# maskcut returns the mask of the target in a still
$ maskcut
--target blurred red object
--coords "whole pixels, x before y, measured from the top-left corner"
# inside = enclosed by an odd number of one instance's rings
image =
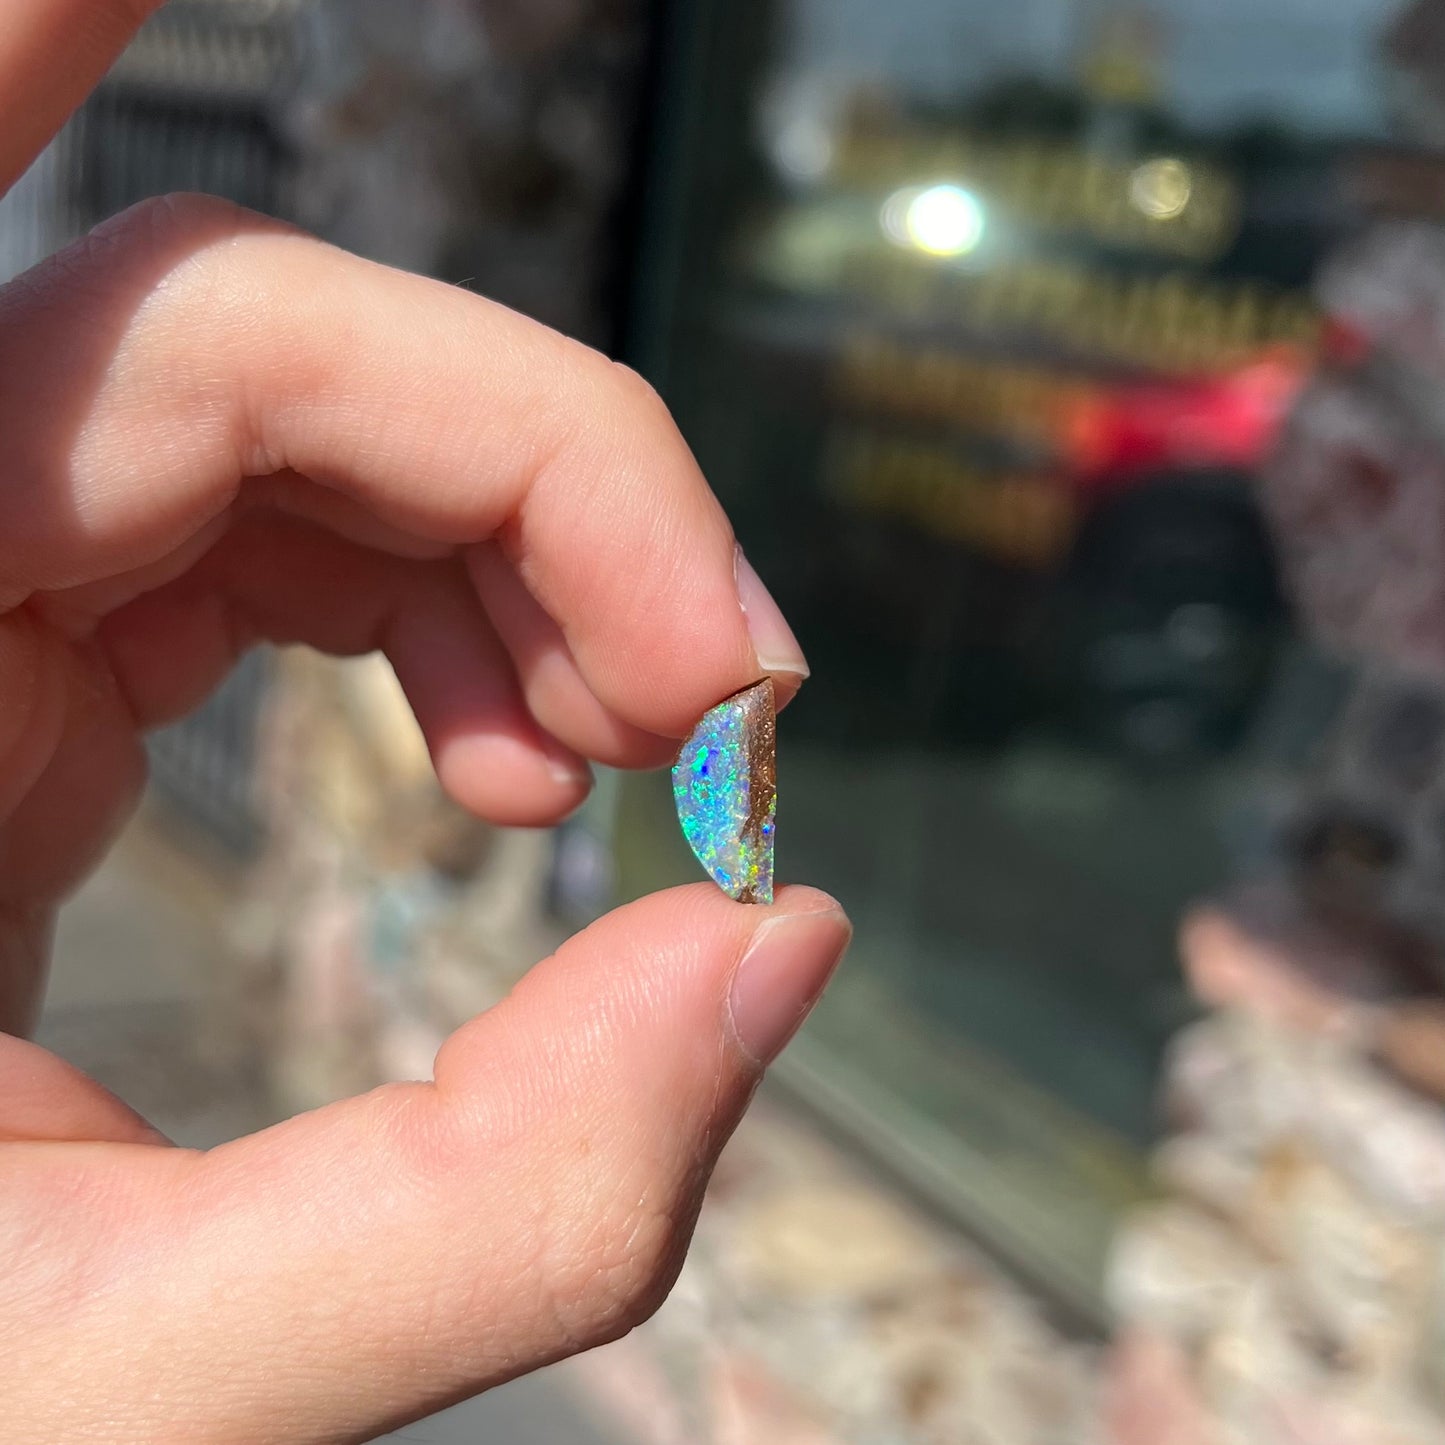
[[[1096,492],[1125,487],[1142,477],[1166,471],[1217,467],[1254,470],[1265,460],[1284,421],[1313,369],[1309,358],[1296,350],[1271,351],[1230,372],[1202,377],[1158,380],[1093,391],[1078,399],[1064,419],[1064,447],[1071,475],[1082,488]]]

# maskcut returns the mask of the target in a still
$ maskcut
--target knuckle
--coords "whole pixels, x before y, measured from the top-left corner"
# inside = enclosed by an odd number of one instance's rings
[[[426,1089],[388,1085],[371,1125],[402,1153],[404,1171],[450,1190],[456,1179],[475,1179],[478,1159],[488,1159],[489,1175],[513,1220],[510,1229],[499,1213],[497,1225],[513,1264],[508,1283],[533,1326],[558,1353],[572,1353],[615,1339],[649,1318],[666,1297],[680,1269],[700,1199],[705,1169],[676,1140],[659,1140],[651,1121],[624,1102],[599,1111],[551,1100],[539,1121],[536,1097],[509,1105],[506,1079],[471,1079],[471,1088],[486,1100],[481,1109],[459,1108],[456,1096],[444,1102]],[[476,1322],[496,1309],[494,1282],[461,1308],[461,1318]]]
[[[660,1123],[654,1099],[614,1099],[605,1118],[580,1135],[574,1128],[558,1141],[554,1157],[570,1161],[555,1179],[548,1212],[551,1222],[539,1252],[539,1277],[547,1282],[566,1341],[593,1344],[617,1337],[649,1318],[668,1295],[680,1269],[705,1186],[712,1151],[697,1147],[692,1126]]]
[[[596,1214],[590,1226],[578,1234],[568,1227],[554,1244],[561,1246],[560,1268],[555,1249],[543,1272],[560,1336],[570,1348],[585,1348],[620,1337],[652,1316],[666,1298],[680,1270],[690,1233],[695,1201],[668,1187],[656,1192],[646,1186],[628,1198],[619,1192],[615,1203]]]

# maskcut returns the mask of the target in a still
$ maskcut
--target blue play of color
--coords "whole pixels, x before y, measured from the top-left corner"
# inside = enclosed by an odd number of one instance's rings
[[[769,798],[765,817],[748,833],[753,810],[748,727],[750,709],[744,693],[709,710],[683,746],[672,772],[673,791],[681,827],[690,847],[711,878],[730,896],[771,903],[773,895],[773,816],[776,800]]]

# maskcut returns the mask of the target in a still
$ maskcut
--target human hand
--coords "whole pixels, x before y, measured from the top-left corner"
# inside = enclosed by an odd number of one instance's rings
[[[0,1028],[0,1436],[33,1441],[356,1441],[630,1328],[658,1303],[678,1265],[710,1166],[768,1063],[817,996],[847,940],[847,922],[826,895],[790,887],[771,908],[740,906],[705,884],[633,903],[570,941],[496,1008],[462,1026],[439,1051],[433,1082],[389,1086],[204,1153],[174,1148],[94,1081],[20,1037],[34,1020],[54,911],[129,813],[144,777],[139,734],[192,708],[253,642],[304,642],[338,654],[384,649],[409,696],[447,791],[497,823],[547,824],[584,798],[588,758],[624,766],[660,764],[704,709],[769,670],[786,699],[807,670],[785,623],[735,551],[728,525],[661,404],[637,378],[580,346],[466,292],[375,267],[223,203],[184,197],[138,207],[0,293]],[[141,0],[11,0],[0,37],[0,189],[11,183],[152,7]]]

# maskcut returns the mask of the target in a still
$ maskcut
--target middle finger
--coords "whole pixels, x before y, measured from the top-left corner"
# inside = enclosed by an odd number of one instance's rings
[[[496,823],[526,826],[555,822],[581,802],[591,784],[583,759],[542,730],[528,714],[508,656],[471,592],[458,558],[427,561],[399,558],[351,543],[296,519],[257,513],[241,522],[185,577],[143,595],[105,620],[97,634],[132,715],[141,727],[156,727],[188,712],[219,683],[245,650],[256,642],[303,643],[341,657],[380,649],[391,662],[426,739],[441,784],[462,805]]]

